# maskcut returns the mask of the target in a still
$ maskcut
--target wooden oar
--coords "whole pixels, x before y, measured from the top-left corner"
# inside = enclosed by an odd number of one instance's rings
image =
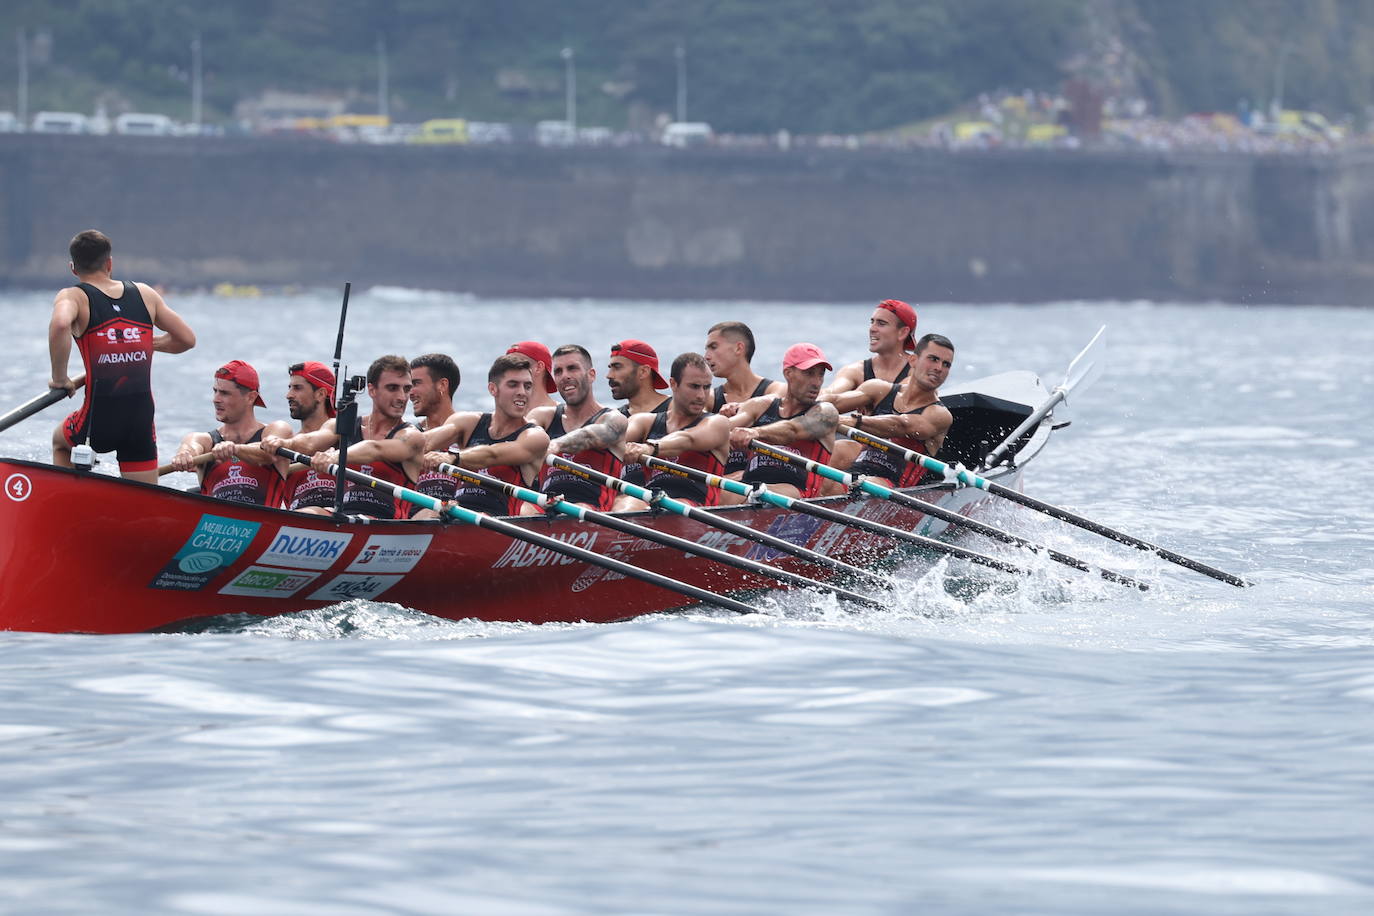
[[[643,526],[615,516],[559,499],[551,499],[544,494],[449,464],[441,464],[438,470],[462,480],[580,520],[594,523],[656,543],[795,586],[826,591],[846,600],[878,608],[887,608],[886,603],[837,586],[741,557]],[[850,571],[885,584],[870,573],[818,554],[813,554],[820,560],[831,561],[832,567],[846,572]],[[569,462],[575,468],[583,467]]]
[[[395,497],[471,525],[495,531],[513,539],[536,545],[552,552],[580,560],[682,595],[693,600],[745,614],[756,613],[756,609],[747,604],[712,592],[555,539],[522,528],[509,522],[442,501],[411,489],[387,482],[351,469],[344,469],[343,474],[348,480],[356,484],[388,492]],[[309,456],[283,447],[277,451],[296,462],[309,463]],[[330,465],[329,474],[339,474],[338,465]]]
[[[864,492],[917,509],[925,514],[1001,542],[1044,554],[1056,562],[1086,572],[1096,571],[1102,578],[1142,590],[1148,590],[1149,586],[1130,577],[1105,568],[1091,565],[1075,557],[929,502],[871,481],[862,480],[849,473],[818,463],[801,464],[808,460],[796,455],[795,460],[789,457],[789,461],[848,487],[857,487]],[[864,439],[854,438],[867,444],[870,437],[879,442],[883,441],[862,433]],[[848,433],[847,428],[841,427],[838,432]]]
[[[556,455],[548,455],[545,462],[578,475],[590,481],[642,500],[647,503],[701,523],[803,559],[810,563],[860,578],[885,588],[889,583],[871,572],[782,539],[670,497],[660,492],[647,489],[580,464],[566,460]]]
[[[1238,587],[1247,587],[1253,584],[1239,577],[1081,516],[988,480],[961,467],[955,468],[938,460],[861,431],[841,428],[840,432],[857,442],[883,448],[909,462],[917,463],[928,470],[944,475],[947,480],[954,480],[1004,498],[1123,544],[1147,551],[1176,564]]]
[[[858,517],[827,507],[772,491],[763,486],[754,487],[732,479],[710,474],[650,456],[645,461],[646,466],[659,468],[671,473],[696,479],[739,495],[751,496],[772,505],[914,545],[928,550],[949,554],[985,566],[1007,572],[1025,575],[1029,571],[1017,565],[901,529]]]
[[[0,433],[63,399],[70,397],[72,393],[63,388],[52,388],[45,393],[35,397],[0,417]],[[79,375],[73,379],[77,388],[83,387],[85,380],[85,375]]]

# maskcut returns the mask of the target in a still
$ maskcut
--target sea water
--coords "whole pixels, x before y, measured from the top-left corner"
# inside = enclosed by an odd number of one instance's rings
[[[920,330],[947,334],[958,348],[952,381],[1031,368],[1052,388],[1101,323],[1109,326],[1106,373],[1059,413],[1073,421],[1026,470],[1026,491],[1256,582],[1241,590],[1005,503],[988,520],[1149,582],[1144,594],[974,538],[970,544],[1035,567],[1026,580],[946,562],[897,569],[880,611],[794,593],[741,617],[702,610],[611,625],[528,626],[440,620],[394,604],[355,602],[269,620],[235,618],[187,633],[109,637],[0,633],[0,911],[235,914],[510,913],[1374,913],[1374,460],[1374,311],[1145,303],[920,307]],[[380,353],[450,352],[463,367],[460,409],[486,407],[485,368],[516,339],[584,343],[603,366],[610,344],[628,336],[652,342],[664,360],[700,346],[712,322],[744,319],[759,335],[756,369],[777,378],[782,350],[801,339],[819,343],[837,365],[864,357],[870,305],[496,300],[377,288],[352,296],[344,358],[355,375]],[[214,427],[209,395],[215,366],[240,357],[262,372],[267,419],[285,417],[286,364],[332,357],[339,294],[309,291],[250,299],[169,295],[200,338],[195,351],[155,361],[162,460],[186,432]],[[48,376],[45,334],[51,292],[0,296],[0,377],[13,405],[42,392]],[[0,435],[0,455],[42,459],[60,407]],[[76,518],[57,551],[78,564],[83,552],[110,548]],[[53,586],[52,602],[100,602]]]

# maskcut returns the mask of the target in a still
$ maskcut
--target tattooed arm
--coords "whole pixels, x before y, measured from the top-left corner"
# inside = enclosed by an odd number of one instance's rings
[[[597,423],[588,424],[572,431],[552,441],[549,446],[549,452],[557,454],[574,454],[589,449],[610,449],[615,452],[622,443],[630,420],[617,411],[612,410],[604,415],[604,419]]]

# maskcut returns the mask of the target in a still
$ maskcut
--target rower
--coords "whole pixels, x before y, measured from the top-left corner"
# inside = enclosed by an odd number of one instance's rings
[[[460,368],[450,356],[435,353],[422,355],[410,361],[411,385],[410,397],[413,413],[422,420],[415,424],[421,432],[427,432],[443,425],[454,413],[452,398],[457,391],[461,380]],[[458,481],[450,475],[434,470],[420,470],[414,489],[424,494],[445,501],[455,499]],[[437,514],[422,515],[423,510],[411,504],[406,504],[410,519],[437,517]]]
[[[670,374],[672,395],[665,411],[637,413],[630,418],[624,450],[626,461],[641,462],[648,456],[659,457],[716,475],[722,474],[729,447],[730,426],[727,418],[706,411],[711,398],[711,375],[709,365],[701,355],[689,352],[679,355],[672,364]],[[697,481],[685,479],[661,470],[650,469],[645,486],[692,505],[715,505],[720,491]],[[647,509],[647,503],[623,494],[615,502],[617,512]]]
[[[301,361],[288,367],[287,405],[291,418],[299,422],[299,434],[317,432],[335,412],[334,400],[335,375],[326,365],[317,361]],[[317,487],[318,474],[307,465],[292,464],[288,469],[283,492],[282,506],[290,507],[295,500],[297,491],[303,484],[309,483],[309,488]],[[333,477],[328,477],[328,484],[332,498]]]
[[[83,404],[53,431],[52,460],[59,467],[73,467],[72,450],[82,444],[97,452],[116,451],[121,477],[156,484],[159,478],[151,379],[153,352],[180,353],[195,347],[196,337],[191,328],[149,284],[112,280],[112,246],[109,238],[95,229],[78,233],[69,244],[70,268],[79,282],[57,293],[47,334],[52,376],[48,387],[74,393],[77,384],[67,374],[72,342],[75,338],[86,371],[86,391]],[[154,327],[167,333],[155,336]]]
[[[912,370],[904,383],[886,383],[876,379],[863,383],[857,390],[840,394],[833,402],[838,410],[860,412],[840,416],[840,425],[888,439],[907,449],[934,457],[939,450],[953,422],[952,413],[938,400],[939,389],[948,377],[954,357],[954,347],[948,338],[935,334],[926,334],[921,338],[911,359]],[[908,487],[916,485],[925,473],[922,466],[880,449],[855,444],[861,449],[846,470],[890,487]],[[843,486],[836,484],[833,492],[843,492]]]
[[[835,394],[854,389],[864,382],[875,378],[890,382],[901,382],[910,370],[904,353],[914,350],[914,331],[917,325],[917,314],[912,306],[900,300],[886,299],[876,305],[869,323],[869,350],[874,356],[848,365],[838,371],[830,384],[825,389],[825,394]]]
[[[533,410],[542,407],[552,408],[556,405],[550,396],[556,389],[552,374],[552,359],[549,349],[544,345],[535,341],[522,341],[510,346],[506,354],[522,354],[530,359],[533,376],[533,389],[531,395],[529,409]]]
[[[269,456],[259,445],[265,434],[281,436],[290,435],[290,426],[284,420],[265,424],[255,417],[255,407],[266,406],[259,393],[259,375],[252,366],[240,360],[233,360],[216,370],[212,390],[212,402],[219,427],[211,431],[191,433],[184,437],[171,462],[172,470],[197,472],[201,494],[234,503],[278,507],[281,503],[287,464],[286,459]],[[193,459],[208,452],[213,456],[211,462],[197,466]]]
[[[704,356],[714,376],[725,379],[724,383],[715,389],[712,411],[730,418],[738,411],[739,404],[751,398],[767,395],[779,396],[786,392],[786,383],[762,377],[752,370],[751,361],[755,351],[755,338],[750,328],[742,322],[729,321],[716,324],[708,332]],[[738,475],[747,467],[750,456],[746,451],[731,447],[725,465],[725,475]]]
[[[367,373],[367,391],[373,405],[373,413],[359,419],[351,437],[348,452],[348,467],[393,484],[412,487],[420,469],[419,459],[423,448],[423,435],[403,419],[411,388],[409,363],[402,356],[388,355],[374,360]],[[299,434],[289,439],[265,436],[262,447],[270,452],[281,446],[312,456],[311,467],[315,475],[297,487],[288,509],[319,515],[332,515],[335,498],[335,476],[329,473],[329,466],[338,460],[337,416],[328,420],[315,432]],[[349,482],[342,501],[345,514],[359,514],[382,519],[395,519],[403,516],[396,499],[379,490]]]
[[[498,357],[488,372],[488,389],[493,399],[493,411],[485,413],[465,412],[455,413],[443,424],[425,433],[423,467],[434,471],[442,463],[449,463],[531,489],[535,488],[549,442],[546,431],[527,419],[534,382],[532,359],[520,353],[511,353]],[[513,497],[508,498],[479,486],[458,482],[455,501],[465,508],[497,516],[538,513],[540,509]],[[421,510],[414,517],[434,517],[428,510]]]
[[[671,398],[657,393],[670,387],[661,375],[656,351],[644,341],[629,338],[612,346],[607,369],[607,381],[613,398],[628,400],[619,410],[627,418],[637,413],[666,411]],[[622,470],[621,478],[631,483],[643,486],[645,481],[644,467],[637,462],[627,462]]]
[[[752,440],[788,447],[806,457],[825,464],[834,448],[838,414],[833,404],[818,400],[826,371],[832,368],[819,347],[809,343],[797,343],[784,353],[783,373],[788,389],[782,397],[763,396],[745,401],[732,419],[731,446],[746,449]],[[748,466],[737,478],[748,484],[767,484],[769,488],[787,496],[810,497],[820,493],[821,478],[774,458],[750,450]],[[732,501],[743,501],[737,495]]]
[[[565,403],[554,408],[539,408],[530,412],[529,419],[545,429],[551,438],[548,452],[615,477],[620,476],[623,466],[621,449],[628,421],[619,411],[599,404],[592,391],[596,374],[590,353],[580,345],[568,344],[553,350],[553,379]],[[541,490],[545,493],[600,511],[612,510],[616,492],[561,468],[544,466]]]

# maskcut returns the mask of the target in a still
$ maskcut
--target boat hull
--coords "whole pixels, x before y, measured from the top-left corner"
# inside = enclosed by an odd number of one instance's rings
[[[684,596],[479,528],[451,522],[349,522],[273,509],[236,505],[181,491],[30,462],[0,460],[0,629],[54,632],[124,633],[167,627],[193,618],[239,613],[269,616],[359,599],[393,602],[441,617],[541,623],[560,621],[605,622],[692,604]],[[778,587],[775,581],[563,516],[513,519],[519,526],[718,593],[739,593]],[[748,505],[712,511],[855,565],[872,565],[898,548],[897,541],[769,506]],[[820,579],[830,577],[826,570],[680,516],[653,512],[624,516],[663,532]],[[842,496],[817,501],[850,514],[911,531],[939,535],[947,526],[914,509],[871,498]],[[954,511],[971,514],[987,496],[979,490],[927,485],[908,491]],[[1015,487],[1019,471],[1007,471],[999,480]]]

